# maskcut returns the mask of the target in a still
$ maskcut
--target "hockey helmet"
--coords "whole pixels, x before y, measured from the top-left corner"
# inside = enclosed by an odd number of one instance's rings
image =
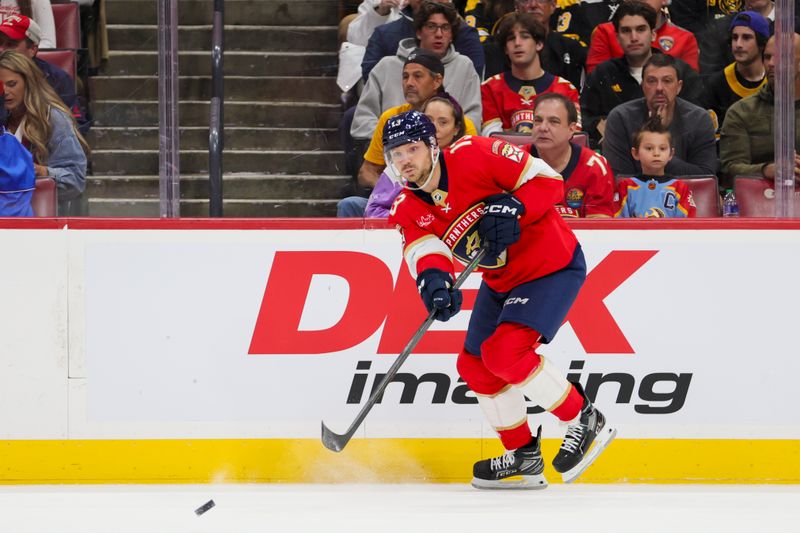
[[[436,130],[434,125],[427,116],[417,110],[412,110],[394,116],[389,119],[384,126],[382,139],[384,150],[389,150],[392,148],[416,141],[423,141],[431,147],[437,146],[436,139]]]

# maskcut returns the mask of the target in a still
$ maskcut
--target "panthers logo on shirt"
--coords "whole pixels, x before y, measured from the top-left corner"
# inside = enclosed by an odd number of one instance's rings
[[[484,213],[484,202],[479,202],[466,210],[452,222],[441,238],[442,242],[451,250],[453,255],[464,264],[469,263],[473,254],[479,250],[482,244],[478,229],[480,220]],[[507,256],[505,250],[498,257],[484,258],[478,266],[484,269],[495,269],[505,266]]]
[[[667,52],[674,47],[675,42],[673,38],[668,36],[663,36],[658,39],[659,47],[665,52]]]
[[[582,206],[585,194],[584,191],[578,188],[571,188],[566,192],[565,197],[566,202],[569,207],[573,209],[578,209]]]

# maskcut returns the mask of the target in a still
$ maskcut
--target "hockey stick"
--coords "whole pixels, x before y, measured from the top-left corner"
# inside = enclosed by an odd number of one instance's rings
[[[392,365],[377,388],[371,395],[354,420],[345,434],[340,435],[333,432],[322,421],[322,434],[321,439],[324,446],[330,450],[340,452],[345,447],[374,405],[384,392],[389,383],[393,380],[399,369],[435,320],[436,310],[430,312],[428,316],[411,339],[405,348]],[[486,248],[481,248],[474,256],[454,283],[453,288],[458,289],[475,269],[486,254]]]

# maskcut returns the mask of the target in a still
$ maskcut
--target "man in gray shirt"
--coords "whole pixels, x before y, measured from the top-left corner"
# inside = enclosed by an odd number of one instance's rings
[[[602,153],[608,161],[615,175],[635,175],[641,173],[641,167],[631,154],[632,138],[650,115],[659,114],[662,122],[670,131],[675,152],[665,170],[670,175],[676,176],[716,174],[719,164],[715,143],[715,127],[707,111],[678,97],[682,84],[674,58],[666,54],[654,54],[644,65],[642,75],[642,86],[644,97],[627,102],[616,107],[608,114],[602,148]]]

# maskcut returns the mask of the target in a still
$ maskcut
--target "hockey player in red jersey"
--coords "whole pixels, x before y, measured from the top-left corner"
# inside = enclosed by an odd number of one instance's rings
[[[567,424],[566,436],[552,464],[566,482],[573,481],[591,464],[616,433],[578,385],[568,382],[553,363],[535,352],[535,345],[552,341],[585,279],[586,266],[578,240],[553,207],[563,199],[562,177],[542,161],[501,140],[466,136],[442,151],[437,147],[434,126],[423,114],[413,111],[390,118],[383,131],[384,152],[389,172],[407,188],[397,196],[388,221],[396,225],[403,235],[404,255],[426,307],[444,322],[459,311],[462,299],[459,291],[454,289],[454,259],[465,262],[482,247],[488,251],[480,266],[484,276],[470,318],[466,340],[457,362],[458,373],[475,393],[483,412],[508,451],[500,457],[478,461],[474,467],[472,484],[478,488],[546,488],[540,445],[541,427],[535,437],[528,426],[525,396]]]

